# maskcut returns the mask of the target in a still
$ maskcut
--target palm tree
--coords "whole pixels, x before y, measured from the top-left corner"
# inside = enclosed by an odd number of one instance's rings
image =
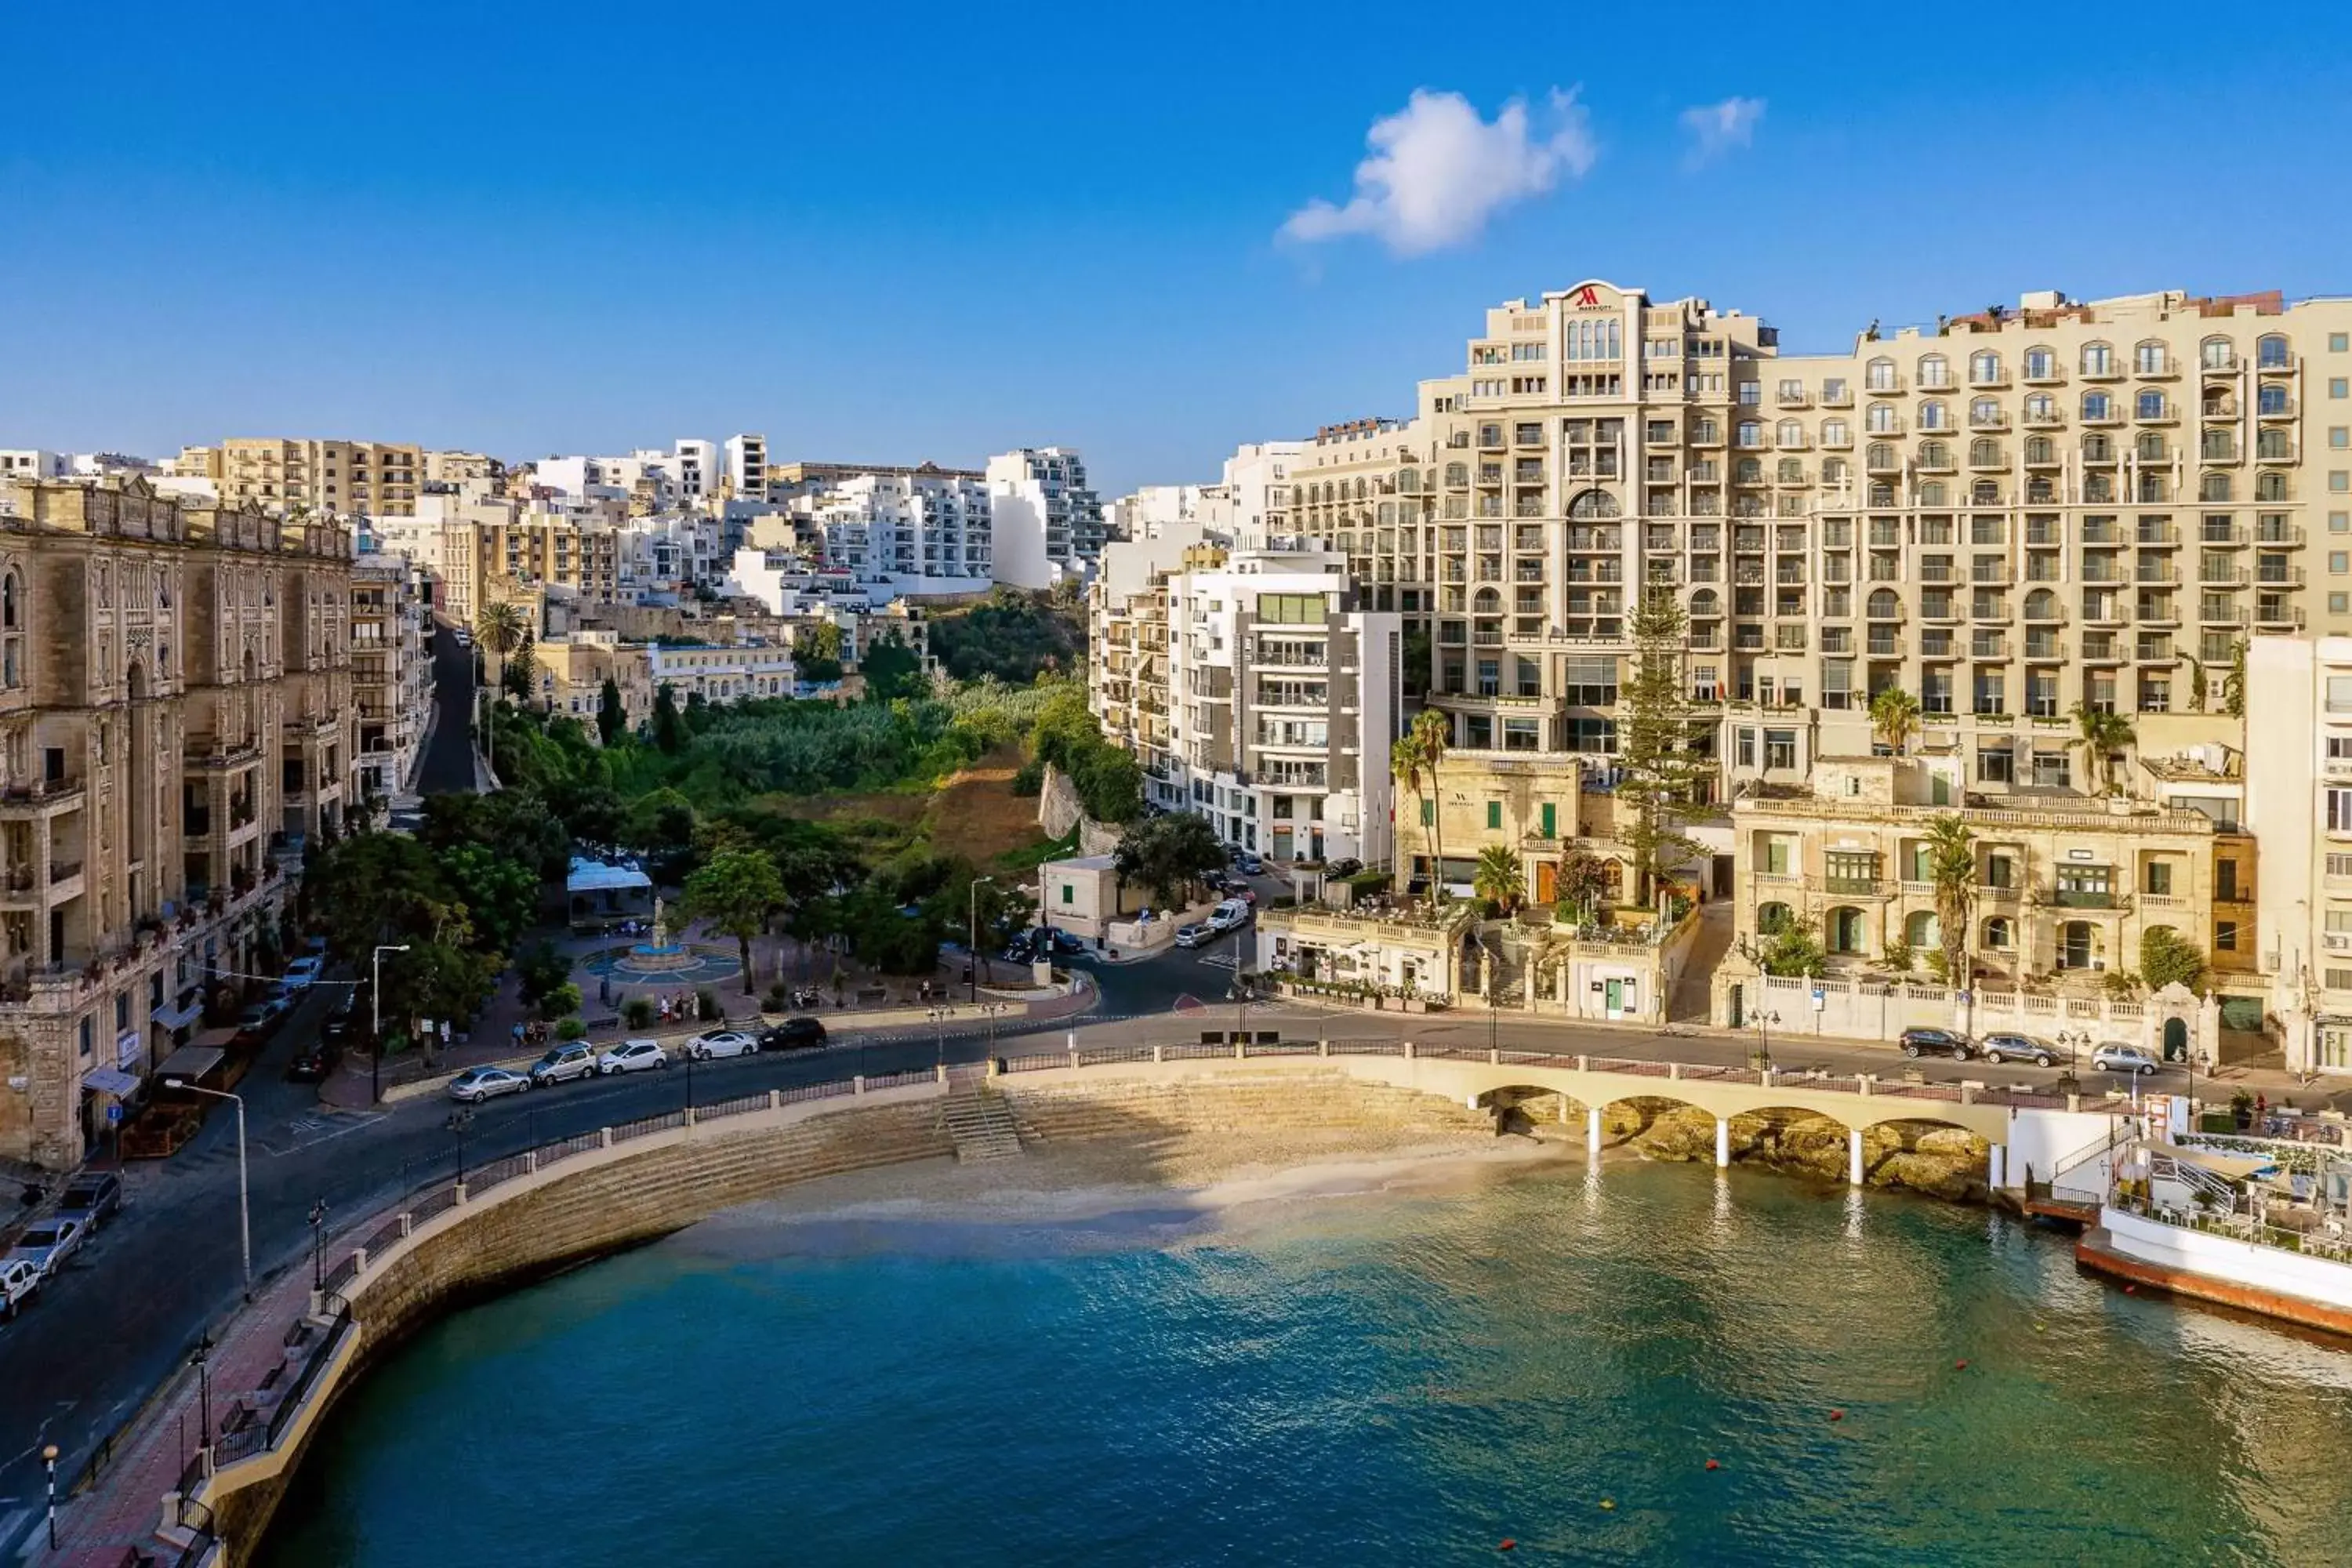
[[[1411,792],[1420,807],[1426,835],[1432,819],[1423,788],[1427,759],[1417,734],[1410,731],[1391,742],[1390,765],[1392,776],[1402,787]]]
[[[1451,720],[1441,710],[1425,707],[1417,713],[1412,724],[1411,736],[1417,742],[1429,780],[1430,793],[1437,797],[1427,816],[1432,845],[1433,889],[1442,890],[1444,885],[1442,826],[1443,799],[1437,776],[1451,746]]]
[[[499,667],[493,673],[491,684],[494,691],[502,679],[506,657],[525,643],[530,634],[529,621],[520,605],[511,600],[497,600],[483,604],[474,618],[477,637],[486,649],[498,658]]]
[[[1975,840],[1966,822],[1957,814],[1944,814],[1930,820],[1926,832],[1927,870],[1933,885],[1940,949],[1944,959],[1946,984],[1965,988],[1969,979],[1966,955],[1972,915],[1972,898],[1976,883]]]
[[[1919,733],[1921,720],[1921,707],[1918,700],[1908,691],[1890,685],[1871,697],[1868,711],[1874,733],[1897,756],[1903,755],[1907,742]]]
[[[1491,900],[1507,915],[1513,913],[1525,894],[1525,883],[1517,852],[1507,845],[1486,846],[1480,852],[1474,875],[1474,890],[1479,898]]]
[[[2127,718],[2116,712],[2094,710],[2084,701],[2078,701],[2072,713],[2077,723],[2076,743],[2084,750],[2086,774],[2096,774],[2102,793],[2114,794],[2116,788],[2114,773],[2114,757],[2137,742],[2136,731]]]

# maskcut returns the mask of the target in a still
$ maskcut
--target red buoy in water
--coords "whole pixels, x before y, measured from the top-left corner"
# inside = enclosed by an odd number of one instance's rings
[[[1507,1552],[1515,1550],[1517,1543],[1514,1538],[1504,1538],[1498,1544],[1497,1551]]]
[[[2129,1294],[2136,1293],[2137,1289],[2136,1284],[2126,1284],[2124,1289],[2126,1293]]]
[[[1956,1370],[1964,1370],[1968,1367],[1969,1363],[1966,1359],[1960,1359],[1956,1361],[1955,1365]]]
[[[1843,1421],[1845,1412],[1841,1408],[1833,1408],[1829,1414],[1829,1419],[1833,1422]]]
[[[1719,1468],[1719,1462],[1712,1458],[1706,1461],[1706,1468],[1710,1471],[1714,1471]]]

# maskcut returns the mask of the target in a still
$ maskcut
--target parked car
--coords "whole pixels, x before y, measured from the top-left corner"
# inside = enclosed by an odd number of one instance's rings
[[[594,1047],[584,1041],[574,1040],[551,1046],[527,1071],[534,1084],[544,1086],[598,1075],[599,1066]]]
[[[6,1260],[27,1262],[37,1268],[43,1280],[55,1277],[67,1258],[81,1246],[87,1229],[79,1220],[58,1216],[32,1226],[21,1234]]]
[[[43,1278],[40,1268],[29,1261],[10,1257],[0,1260],[0,1317],[13,1318],[37,1293]]]
[[[740,1030],[720,1030],[697,1035],[688,1041],[685,1048],[688,1056],[703,1060],[754,1054],[760,1048],[754,1035]]]
[[[331,1074],[342,1055],[349,1028],[331,1026],[322,1031],[318,1042],[296,1051],[283,1075],[288,1081],[314,1083],[322,1081]]]
[[[106,1172],[89,1172],[75,1178],[66,1188],[56,1212],[59,1217],[79,1220],[91,1232],[121,1209],[123,1184],[118,1175]]]
[[[1255,853],[1244,852],[1238,858],[1236,863],[1243,873],[1247,876],[1255,876],[1264,874],[1264,863],[1261,857]]]
[[[1056,928],[1040,928],[1040,936],[1032,945],[1041,957],[1049,953],[1058,956],[1075,956],[1084,954],[1087,950],[1084,941],[1069,932]]]
[[[643,1070],[656,1070],[669,1066],[669,1058],[658,1042],[649,1038],[631,1038],[604,1052],[598,1059],[597,1068],[600,1074],[608,1076]]]
[[[295,960],[286,969],[283,983],[289,991],[298,992],[308,989],[318,981],[324,967],[323,959],[314,956],[304,956]]]
[[[1350,877],[1363,869],[1362,861],[1351,857],[1330,860],[1325,867],[1325,877],[1335,879]]]
[[[497,1067],[482,1066],[467,1069],[451,1080],[447,1091],[450,1098],[466,1103],[479,1104],[490,1098],[526,1091],[532,1087],[532,1079],[525,1074]]]
[[[1997,1065],[2006,1061],[2029,1061],[2039,1067],[2055,1066],[2060,1058],[2054,1047],[2038,1037],[2020,1033],[2004,1032],[1988,1035],[1981,1043],[1983,1056],[1988,1062]]]
[[[1899,1041],[1902,1053],[1907,1058],[1916,1058],[1924,1054],[1948,1054],[1959,1060],[1968,1060],[1972,1054],[1972,1047],[1967,1037],[1955,1031],[1937,1028],[1916,1027],[1904,1030]]]
[[[1219,903],[1209,916],[1207,923],[1219,931],[1234,929],[1248,922],[1251,917],[1250,904],[1240,899],[1228,899]]]
[[[826,1030],[822,1021],[811,1016],[792,1016],[763,1031],[759,1039],[759,1048],[764,1050],[783,1050],[817,1047],[826,1043]]]
[[[2144,1047],[2120,1042],[2100,1043],[2092,1052],[2091,1064],[2094,1070],[2123,1073],[2137,1076],[2150,1075],[2158,1070],[2163,1064]]]
[[[1175,944],[1181,948],[1196,948],[1223,932],[1224,928],[1211,924],[1189,923],[1179,928],[1175,935]]]

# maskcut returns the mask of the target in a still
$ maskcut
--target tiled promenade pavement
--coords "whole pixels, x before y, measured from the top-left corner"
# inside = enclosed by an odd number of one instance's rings
[[[158,1538],[164,1495],[177,1489],[184,1468],[201,1443],[203,1394],[194,1367],[185,1367],[143,1413],[126,1426],[121,1444],[88,1489],[58,1502],[58,1552],[47,1560],[68,1568],[124,1568],[131,1547],[173,1563],[178,1551]],[[254,1406],[254,1392],[271,1370],[286,1363],[286,1333],[310,1307],[310,1269],[305,1261],[258,1285],[254,1301],[222,1327],[208,1356],[209,1407],[215,1429],[239,1402]],[[330,1270],[345,1259],[372,1225],[326,1254]],[[264,1407],[256,1417],[266,1422],[270,1413]]]

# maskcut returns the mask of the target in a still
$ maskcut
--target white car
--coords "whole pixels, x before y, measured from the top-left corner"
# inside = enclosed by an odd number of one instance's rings
[[[529,1090],[534,1085],[530,1076],[497,1067],[482,1066],[467,1069],[451,1080],[447,1091],[451,1099],[466,1103],[479,1104],[490,1098]]]
[[[607,1076],[635,1071],[666,1068],[670,1060],[658,1042],[649,1038],[632,1038],[605,1052],[598,1058],[597,1071]]]
[[[1220,933],[1222,929],[1212,924],[1192,923],[1180,927],[1175,935],[1175,944],[1181,948],[1196,948]]]
[[[296,960],[287,967],[282,982],[289,992],[305,991],[317,982],[323,969],[323,960],[314,956],[306,956]]]
[[[37,1292],[42,1281],[41,1269],[31,1262],[13,1257],[0,1262],[0,1317],[13,1318]]]
[[[3,1262],[30,1264],[43,1280],[55,1276],[69,1256],[79,1248],[87,1232],[79,1220],[65,1217],[53,1217],[26,1227]]]
[[[687,1042],[685,1049],[689,1056],[701,1060],[757,1054],[759,1047],[756,1037],[743,1031],[721,1030],[695,1036]]]
[[[2097,1046],[2092,1054],[2091,1064],[2094,1071],[2108,1071],[2144,1076],[2155,1073],[2163,1064],[2143,1047],[2118,1042],[2107,1042]]]

